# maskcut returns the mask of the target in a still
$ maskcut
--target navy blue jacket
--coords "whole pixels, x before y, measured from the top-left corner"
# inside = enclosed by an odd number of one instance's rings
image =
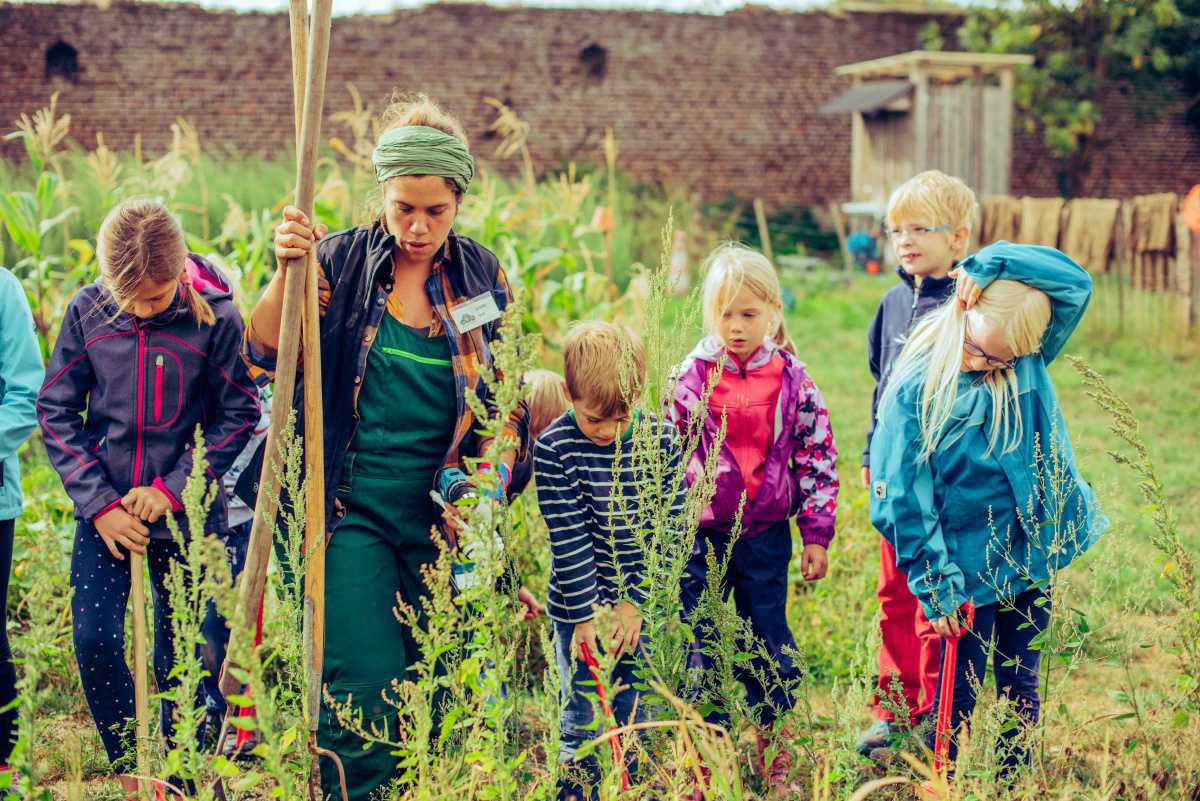
[[[243,324],[224,277],[200,256],[189,255],[191,271],[199,270],[205,279],[201,292],[213,309],[216,324],[198,326],[182,290],[168,309],[145,321],[118,309],[109,292],[97,282],[85,286],[70,302],[36,406],[49,458],[59,474],[81,520],[88,521],[114,507],[131,487],[152,485],[164,490],[178,506],[191,471],[195,427],[203,429],[210,480],[218,481],[250,439],[259,417],[258,393],[241,358]],[[212,534],[226,527],[225,493],[218,492],[208,522]],[[171,536],[164,519],[150,526],[151,538],[162,539]]]
[[[367,358],[391,291],[394,238],[377,222],[327,235],[318,244],[317,258],[328,286],[322,300],[320,328],[323,402],[327,528],[334,531],[346,510],[335,498],[344,472],[346,452],[353,439],[359,417],[357,406],[358,392],[366,376]],[[492,364],[491,344],[499,338],[500,320],[491,321],[469,332],[458,332],[449,309],[480,295],[490,294],[502,312],[512,299],[506,277],[495,255],[478,243],[452,232],[425,287],[438,322],[449,341],[456,382],[456,396],[445,400],[457,410],[457,425],[442,468],[459,467],[463,456],[475,456],[479,447],[477,425],[464,397],[470,390],[490,409],[489,391],[478,375],[479,364]],[[258,384],[273,381],[276,353],[265,351],[248,330],[242,355]],[[252,508],[256,500],[265,450],[265,442],[238,482],[234,492]],[[527,441],[528,411],[523,401],[508,422],[511,436],[521,445],[517,469],[528,472],[520,463],[532,457]],[[297,432],[303,430],[303,376],[298,374],[294,402]],[[437,476],[430,475],[430,488],[437,486]]]
[[[941,305],[954,294],[955,283],[953,279],[926,277],[919,288],[913,277],[900,266],[896,270],[902,281],[886,294],[880,303],[868,332],[869,367],[876,383],[872,398],[870,422],[861,464],[868,467],[871,441],[875,427],[877,408],[892,365],[903,348],[902,338],[921,317]]]

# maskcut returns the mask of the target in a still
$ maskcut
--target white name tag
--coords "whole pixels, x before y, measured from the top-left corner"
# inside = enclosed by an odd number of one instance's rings
[[[459,331],[464,334],[484,324],[500,318],[501,313],[491,292],[487,292],[450,309],[450,313]]]
[[[873,482],[873,493],[875,498],[882,500],[888,498],[888,487],[885,481],[880,480]]]

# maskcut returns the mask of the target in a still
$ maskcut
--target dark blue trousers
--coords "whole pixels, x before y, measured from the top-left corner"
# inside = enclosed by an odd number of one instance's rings
[[[92,524],[80,521],[77,526],[72,559],[71,582],[72,588],[73,641],[85,697],[110,761],[120,769],[131,769],[135,743],[134,732],[135,706],[133,678],[125,658],[125,618],[131,587],[130,558],[119,561],[113,557]],[[172,561],[180,558],[180,549],[173,540],[153,539],[147,548],[146,556],[153,604],[153,668],[157,687],[163,693],[176,684],[169,676],[174,662],[174,651],[168,595],[165,583]],[[169,739],[172,733],[172,705],[163,699],[160,703],[161,728]]]
[[[692,620],[696,637],[689,660],[689,667],[701,673],[700,688],[703,699],[717,707],[705,716],[708,722],[723,725],[729,724],[729,715],[711,682],[716,633],[713,622],[707,618],[691,619],[708,581],[707,553],[712,549],[718,565],[732,547],[732,555],[721,588],[725,598],[732,594],[737,613],[749,622],[758,641],[754,658],[736,669],[745,688],[748,702],[761,726],[771,726],[777,717],[791,709],[795,702],[795,689],[803,674],[787,651],[797,648],[786,618],[788,567],[794,550],[789,522],[783,521],[754,537],[734,540],[726,534],[704,529],[697,532],[691,556],[681,583],[681,597],[685,619]],[[769,659],[756,652],[764,648]]]
[[[1019,724],[1009,727],[1002,735],[999,748],[1003,766],[1008,769],[1027,762],[1029,757],[1020,735],[1037,723],[1040,712],[1039,672],[1041,653],[1030,649],[1031,641],[1048,626],[1051,606],[1044,590],[1030,590],[1010,600],[976,608],[973,628],[959,640],[953,691],[951,723],[955,730],[968,721],[976,705],[976,684],[981,684],[985,678],[989,653],[991,653],[997,696],[1012,702]],[[932,713],[936,721],[939,710],[942,684],[948,679],[942,670]],[[949,759],[954,760],[957,754],[956,737],[951,737]],[[928,734],[927,746],[933,749],[935,732]]]

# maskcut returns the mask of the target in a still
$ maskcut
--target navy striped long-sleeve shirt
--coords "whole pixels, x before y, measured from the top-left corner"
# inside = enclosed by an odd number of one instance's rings
[[[659,446],[664,454],[662,475],[653,477],[634,455],[634,443],[627,440],[601,447],[586,438],[569,412],[552,423],[536,441],[534,467],[539,507],[549,529],[552,569],[547,602],[549,616],[558,622],[577,623],[592,619],[594,605],[609,605],[626,599],[640,605],[645,599],[645,559],[637,531],[657,509],[643,513],[642,504],[670,504],[670,515],[682,515],[686,496],[686,482],[676,480],[682,448],[675,428],[648,414],[643,421],[659,432]],[[648,482],[661,481],[657,488]]]

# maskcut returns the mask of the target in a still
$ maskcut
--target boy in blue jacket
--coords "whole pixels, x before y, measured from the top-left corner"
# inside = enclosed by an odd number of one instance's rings
[[[955,281],[949,275],[957,260],[964,256],[977,203],[973,191],[960,180],[935,169],[918,174],[897,188],[890,199],[885,223],[897,257],[900,282],[882,298],[868,333],[869,368],[875,381],[871,405],[871,422],[862,456],[862,481],[869,488],[871,471],[869,457],[876,412],[892,366],[903,345],[905,336],[918,321],[953,297]],[[877,688],[873,701],[874,724],[861,735],[857,748],[865,756],[875,749],[887,746],[898,731],[918,726],[932,709],[941,648],[940,640],[922,612],[903,572],[897,569],[894,549],[886,538],[880,538],[881,558],[877,594],[881,609]]]

